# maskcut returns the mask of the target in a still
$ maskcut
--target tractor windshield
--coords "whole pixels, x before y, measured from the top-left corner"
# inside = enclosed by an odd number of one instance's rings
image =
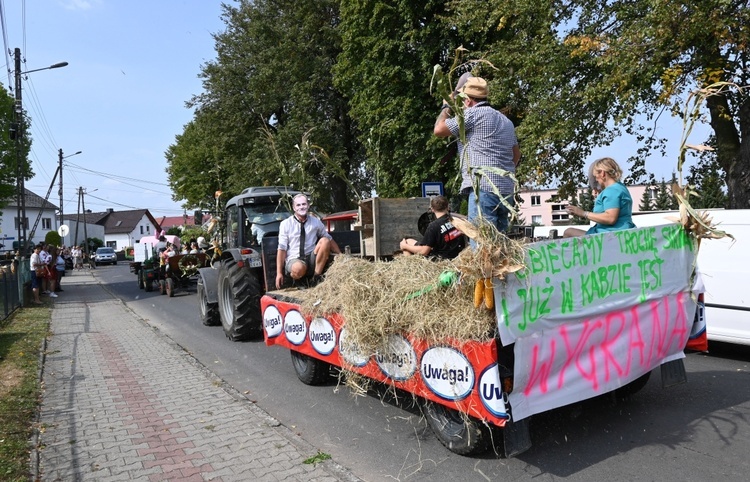
[[[243,207],[245,215],[245,224],[244,235],[248,245],[259,245],[264,235],[270,233],[278,233],[280,222],[288,217],[292,214],[284,202],[280,202],[276,204],[267,203],[246,205]]]

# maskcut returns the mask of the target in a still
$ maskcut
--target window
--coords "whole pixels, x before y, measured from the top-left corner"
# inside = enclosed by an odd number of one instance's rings
[[[42,218],[42,229],[46,230],[50,230],[51,228],[51,219],[49,218]]]
[[[19,228],[19,224],[18,217],[15,217],[14,220],[14,226],[16,230]],[[24,226],[27,230],[29,227],[29,221],[27,216],[25,219],[24,217]]]
[[[569,214],[565,213],[555,214],[553,213],[552,217],[552,221],[554,222],[558,221],[566,221],[570,219],[570,218]]]
[[[146,225],[146,232],[147,234],[150,233],[150,226],[148,225]]]
[[[648,188],[649,192],[649,198],[651,201],[655,201],[657,198],[657,189],[655,188]]]
[[[537,206],[541,205],[541,196],[539,195],[531,195],[531,206]]]
[[[142,226],[140,226],[140,234],[144,234],[144,227]]]
[[[537,225],[542,225],[542,216],[540,215],[533,215],[532,218],[532,224]]]
[[[106,244],[107,247],[111,248],[116,249],[117,245],[116,241],[107,241]]]
[[[553,213],[557,211],[565,211],[565,209],[567,205],[565,204],[553,204],[551,207]]]

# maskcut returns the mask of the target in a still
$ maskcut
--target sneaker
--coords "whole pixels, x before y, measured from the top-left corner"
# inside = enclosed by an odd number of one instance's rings
[[[48,294],[50,295],[49,296],[53,298],[57,298],[59,296],[56,293],[52,292]]]

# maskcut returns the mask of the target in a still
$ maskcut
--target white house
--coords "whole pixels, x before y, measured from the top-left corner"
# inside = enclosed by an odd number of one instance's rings
[[[59,218],[55,215],[59,207],[25,188],[25,206],[26,216],[24,220],[26,227],[26,236],[30,245],[44,241],[46,235],[49,231],[57,230]],[[17,246],[19,222],[18,217],[18,201],[14,195],[0,211],[0,239],[0,251],[16,250]],[[37,227],[32,234],[35,223]]]
[[[123,250],[127,247],[134,246],[144,236],[152,236],[156,234],[159,228],[159,224],[147,209],[142,209],[123,211],[115,211],[109,208],[106,212],[93,213],[89,212],[85,213],[86,223],[92,223],[104,229],[101,238],[106,246],[111,247],[118,251]],[[74,221],[84,216],[80,215],[65,215],[65,221]],[[88,237],[99,237],[93,235],[89,232]],[[81,233],[80,239],[84,238]]]

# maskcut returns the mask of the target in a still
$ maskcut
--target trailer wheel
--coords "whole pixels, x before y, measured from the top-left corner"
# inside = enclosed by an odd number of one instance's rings
[[[491,431],[488,426],[479,421],[448,407],[431,401],[425,401],[423,411],[428,424],[442,444],[451,451],[460,455],[468,455],[481,453],[487,450],[491,439]]]
[[[645,387],[650,378],[651,372],[647,372],[647,373],[638,378],[631,382],[615,390],[616,398],[624,399],[628,398],[638,392]]]
[[[166,286],[166,294],[170,297],[174,297],[175,291],[175,281],[171,278],[167,278],[165,282]]]
[[[140,269],[137,273],[137,280],[139,289],[145,289],[145,285],[143,277],[143,273]]]
[[[146,292],[152,292],[153,290],[153,280],[148,278],[144,273],[143,280],[144,284],[144,288]]]
[[[330,378],[330,364],[296,351],[292,350],[290,352],[294,369],[300,381],[307,385],[319,385],[324,383]]]
[[[243,340],[252,337],[256,337],[262,334],[262,320],[260,302],[262,291],[259,280],[251,273],[242,267],[233,259],[226,259],[221,264],[218,279],[218,308],[221,321],[225,333],[230,340],[235,341]]]
[[[165,280],[161,279],[163,280],[159,280],[159,291],[161,295],[165,295],[166,293],[166,284]]]
[[[207,293],[201,277],[200,276],[197,285],[197,291],[201,321],[206,326],[213,326],[221,324],[217,303],[209,303]]]

